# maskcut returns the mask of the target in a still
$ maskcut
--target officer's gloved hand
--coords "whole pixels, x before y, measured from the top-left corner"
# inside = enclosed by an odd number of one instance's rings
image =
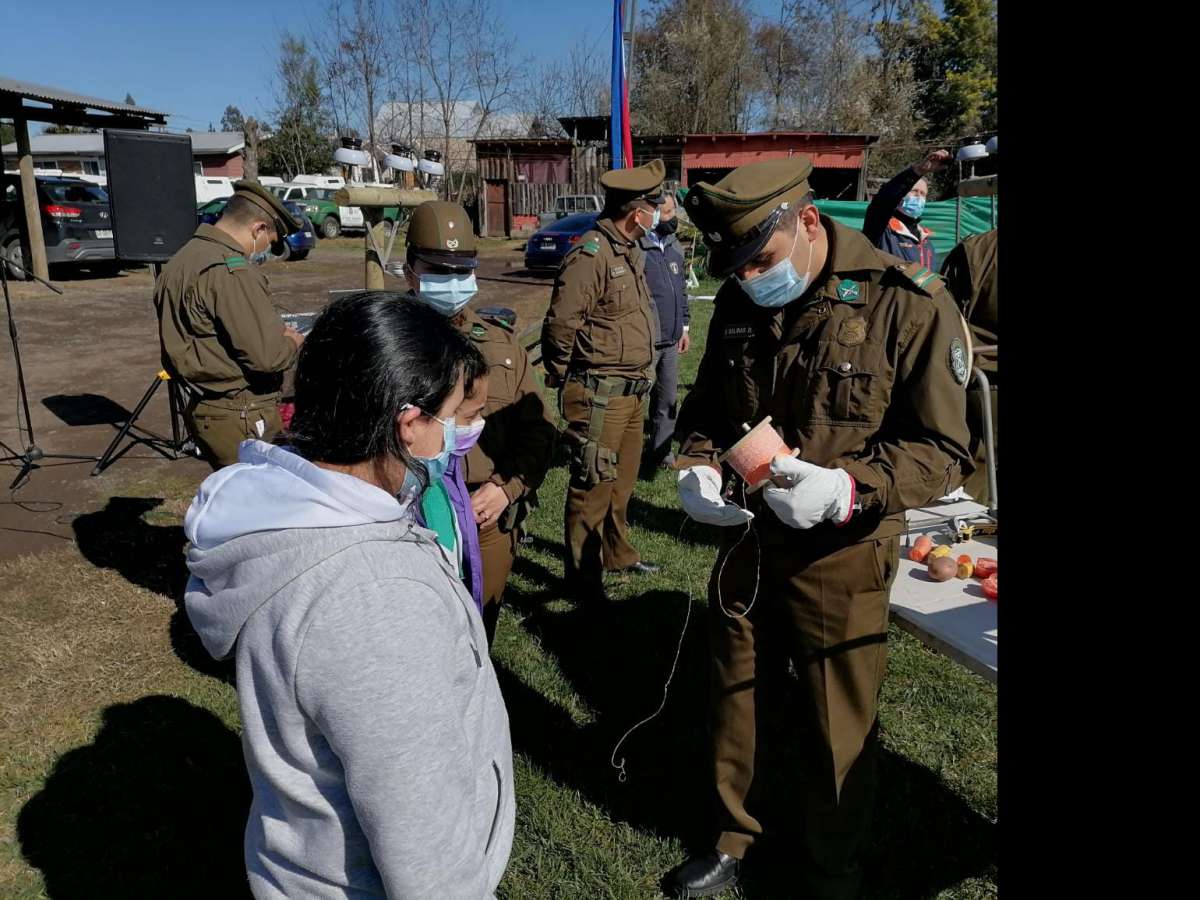
[[[702,464],[679,471],[677,477],[677,488],[681,504],[688,516],[702,523],[720,526],[742,525],[754,518],[753,513],[726,502],[721,497],[722,478],[719,472],[711,466]]]
[[[854,479],[844,470],[820,467],[794,457],[777,455],[770,465],[773,483],[764,488],[764,497],[768,505],[781,521],[794,528],[807,529],[827,519],[843,526],[851,517],[856,491]]]

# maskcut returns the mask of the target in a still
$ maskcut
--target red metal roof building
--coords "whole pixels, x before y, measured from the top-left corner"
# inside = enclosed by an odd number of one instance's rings
[[[524,234],[536,229],[538,214],[553,208],[554,199],[561,194],[603,194],[598,177],[610,167],[605,118],[561,119],[569,138],[501,138],[475,141],[481,185],[478,208],[480,232],[487,235]],[[806,132],[761,132],[642,136],[633,136],[635,165],[660,157],[665,161],[668,184],[686,186],[701,181],[716,181],[738,166],[762,160],[806,154],[815,166],[809,180],[817,199],[863,200],[866,192],[865,172],[870,147],[879,139],[875,134]]]

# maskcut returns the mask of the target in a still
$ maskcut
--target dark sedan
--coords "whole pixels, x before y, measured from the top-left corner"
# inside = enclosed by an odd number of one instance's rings
[[[299,205],[291,201],[284,201],[284,205],[294,216],[302,221],[303,228],[287,237],[287,253],[280,257],[287,260],[303,260],[316,243],[315,231],[312,224]],[[215,224],[220,217],[229,198],[224,196],[199,206],[197,210],[199,224]]]
[[[557,270],[566,254],[581,240],[584,234],[593,229],[599,215],[593,212],[569,215],[538,231],[527,241],[525,249],[525,267],[530,270]]]

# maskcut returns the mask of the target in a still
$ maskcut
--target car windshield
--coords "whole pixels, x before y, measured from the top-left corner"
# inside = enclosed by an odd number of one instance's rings
[[[49,197],[54,200],[62,202],[107,203],[109,198],[105,190],[100,186],[82,182],[80,183],[44,183],[43,187]]]

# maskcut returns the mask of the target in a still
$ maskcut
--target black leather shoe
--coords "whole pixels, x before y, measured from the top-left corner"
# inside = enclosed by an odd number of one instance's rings
[[[616,574],[653,574],[661,571],[661,566],[655,563],[649,562],[643,560],[623,569],[616,570]]]
[[[667,875],[663,883],[663,892],[675,898],[694,898],[714,896],[736,885],[740,871],[740,860],[715,850],[691,857]]]

